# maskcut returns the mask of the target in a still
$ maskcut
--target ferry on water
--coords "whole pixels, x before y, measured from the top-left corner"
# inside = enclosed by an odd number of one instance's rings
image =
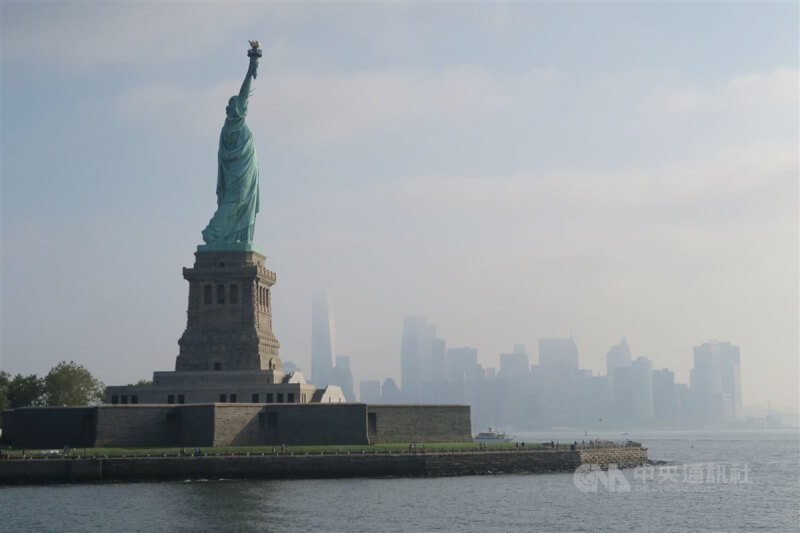
[[[514,439],[514,435],[508,434],[502,431],[495,429],[494,430],[490,427],[488,431],[479,433],[474,437],[474,441],[477,442],[491,443],[494,442],[510,442]]]

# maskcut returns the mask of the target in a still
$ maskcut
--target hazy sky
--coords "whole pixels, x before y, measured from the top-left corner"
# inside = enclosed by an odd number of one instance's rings
[[[798,69],[798,3],[366,3],[2,2],[0,10],[2,193],[2,368],[13,373],[44,373],[58,361],[74,359],[108,384],[124,384],[173,367],[185,321],[188,285],[181,277],[215,208],[217,142],[228,97],[237,93],[247,67],[247,39],[261,39],[264,51],[248,115],[261,165],[261,209],[254,238],[279,278],[273,294],[275,332],[282,345],[280,355],[310,373],[311,292],[316,286],[330,289],[338,354],[351,356],[355,380],[399,377],[402,316],[425,315],[451,347],[474,345],[484,366],[496,366],[498,354],[524,342],[536,363],[538,338],[574,336],[583,366],[602,374],[608,349],[626,335],[635,356],[645,355],[687,383],[693,347],[714,338],[740,345],[744,404],[797,405],[799,376]]]

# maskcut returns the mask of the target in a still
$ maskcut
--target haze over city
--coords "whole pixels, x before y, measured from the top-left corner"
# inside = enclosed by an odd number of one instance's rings
[[[245,5],[184,4],[4,3],[0,9],[2,228],[2,297],[0,369],[41,375],[61,360],[76,360],[107,384],[133,383],[157,370],[172,370],[186,318],[187,283],[181,277],[214,210],[218,137],[228,97],[237,92],[249,39],[261,39],[264,52],[248,115],[261,165],[261,207],[254,238],[279,278],[272,292],[273,326],[284,359],[310,371],[312,289],[326,287],[335,319],[336,355],[350,355],[355,380],[400,378],[400,344],[404,315],[426,316],[450,346],[474,346],[483,366],[497,366],[497,356],[522,343],[534,350],[539,338],[574,338],[582,366],[603,374],[606,352],[625,336],[634,354],[676,371],[676,381],[688,384],[693,347],[715,339],[740,346],[742,403],[797,408],[800,359],[798,172],[798,6],[794,4],[358,4]]]

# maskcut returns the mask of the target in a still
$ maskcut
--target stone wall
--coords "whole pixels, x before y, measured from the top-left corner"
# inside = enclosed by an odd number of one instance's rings
[[[367,429],[366,404],[343,404],[269,405],[262,408],[259,418],[259,423],[264,432],[264,444],[273,445],[288,444],[286,445],[314,444],[327,445],[368,444]]]
[[[572,472],[580,465],[599,459],[613,457],[619,465],[639,466],[647,461],[646,449],[633,447],[618,447],[612,450],[596,449],[588,452],[569,450],[542,450],[468,451],[441,453],[347,453],[319,455],[291,454],[276,455],[173,457],[89,459],[20,459],[0,461],[0,484],[55,482],[175,480],[206,478],[240,478],[263,479],[375,477],[380,476],[448,476],[517,473]]]
[[[90,447],[94,445],[96,432],[96,408],[90,407],[73,408],[69,407],[39,407],[35,408],[22,408],[3,412],[3,431],[4,441],[12,445],[16,448],[39,448],[60,449],[67,445],[73,447]]]
[[[324,404],[238,404],[188,404],[178,405],[152,404],[104,405],[96,407],[34,408],[5,411],[3,419],[3,433],[6,441],[16,448],[61,448],[66,444],[75,447],[130,447],[288,445],[312,444],[335,445],[404,442],[471,442],[469,406],[452,405],[370,405],[358,403]]]
[[[97,435],[95,443],[95,447],[126,447],[149,446],[178,445],[179,425],[179,413],[169,406],[127,406],[97,407]]]
[[[178,408],[180,415],[180,431],[179,446],[213,446],[215,435],[215,426],[213,422],[215,414],[215,406],[212,404],[205,404],[201,405],[185,405]]]
[[[259,416],[264,406],[253,404],[249,405],[221,404],[214,406],[213,441],[213,446],[228,446],[266,444],[264,432],[259,422]]]
[[[647,448],[632,446],[616,446],[612,447],[582,448],[579,450],[581,463],[596,464],[604,466],[611,464],[615,464],[622,468],[635,467],[643,464],[647,462]]]
[[[467,454],[442,454],[426,457],[426,474],[434,476],[461,475],[475,475],[509,473],[573,472],[581,463],[580,455],[576,452],[568,451],[533,450],[529,451],[503,451],[483,452]]]
[[[415,442],[472,442],[470,412],[470,407],[462,405],[436,405],[414,404],[405,405],[367,404],[367,411],[370,443]]]
[[[103,406],[97,407],[97,429],[95,447],[106,447],[210,446],[214,441],[214,406],[210,404],[181,406],[151,405]]]

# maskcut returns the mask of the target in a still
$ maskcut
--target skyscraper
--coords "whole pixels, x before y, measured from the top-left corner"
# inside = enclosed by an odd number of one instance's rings
[[[619,344],[614,346],[607,352],[606,359],[606,373],[609,377],[613,376],[613,369],[622,366],[630,366],[632,361],[632,355],[626,339],[623,337]]]
[[[460,348],[453,348],[447,349],[446,356],[446,379],[450,382],[462,382],[468,380],[475,380],[481,377],[481,368],[477,360],[477,349],[470,347],[464,347]]]
[[[718,422],[733,421],[741,417],[740,348],[728,342],[717,342],[713,341],[694,348],[694,363],[692,387],[695,406],[702,422]]]
[[[579,356],[577,346],[572,338],[566,339],[539,339],[539,363],[545,373],[550,372],[564,376],[569,375],[571,376],[579,370]]]
[[[405,400],[415,402],[422,400],[423,383],[433,381],[433,363],[434,341],[436,337],[436,326],[428,323],[424,317],[408,316],[404,318],[401,352],[401,381],[402,393]],[[444,352],[444,345],[436,345],[437,351]]]
[[[655,419],[661,421],[672,421],[676,419],[678,414],[678,398],[674,378],[674,372],[667,369],[653,370],[653,410]]]
[[[618,423],[629,424],[633,416],[633,410],[632,403],[633,399],[631,366],[632,356],[627,340],[623,337],[619,344],[612,347],[606,354],[606,364],[607,384],[612,400],[612,416]]]
[[[431,381],[435,384],[442,384],[445,380],[446,356],[446,343],[442,338],[434,337],[432,346],[431,365]]]
[[[325,292],[321,290],[315,290],[312,295],[312,323],[311,364],[311,372],[310,381],[319,388],[327,386],[330,382],[333,365],[334,341],[334,332],[332,315],[329,309]]]
[[[633,417],[635,421],[646,421],[653,418],[653,369],[652,362],[646,357],[640,356],[631,363],[631,375],[632,409]]]
[[[539,364],[535,366],[542,402],[542,408],[551,418],[552,425],[560,425],[559,421],[573,421],[580,409],[577,398],[576,382],[579,372],[579,357],[577,345],[571,337],[564,339],[540,339],[538,344],[539,352]]]
[[[376,380],[366,380],[359,383],[359,401],[362,403],[381,403],[381,394],[380,390],[381,386],[380,381]]]
[[[399,403],[403,401],[400,389],[397,386],[395,381],[391,378],[386,378],[383,383],[381,389],[381,401],[384,403]]]
[[[553,392],[560,396],[573,397],[575,381],[579,368],[579,357],[577,345],[572,338],[565,339],[539,339],[539,370],[546,381],[552,386]]]
[[[631,424],[633,417],[633,380],[632,369],[630,365],[627,366],[618,366],[613,368],[613,417],[616,422],[620,424]]]
[[[528,355],[523,351],[514,351],[514,353],[501,353],[499,357],[499,375],[504,378],[511,379],[523,379],[528,377],[530,373],[530,367]]]
[[[355,395],[353,387],[353,379],[350,364],[350,360],[349,356],[336,356],[336,364],[331,373],[330,384],[339,386],[348,402],[355,402]]]

